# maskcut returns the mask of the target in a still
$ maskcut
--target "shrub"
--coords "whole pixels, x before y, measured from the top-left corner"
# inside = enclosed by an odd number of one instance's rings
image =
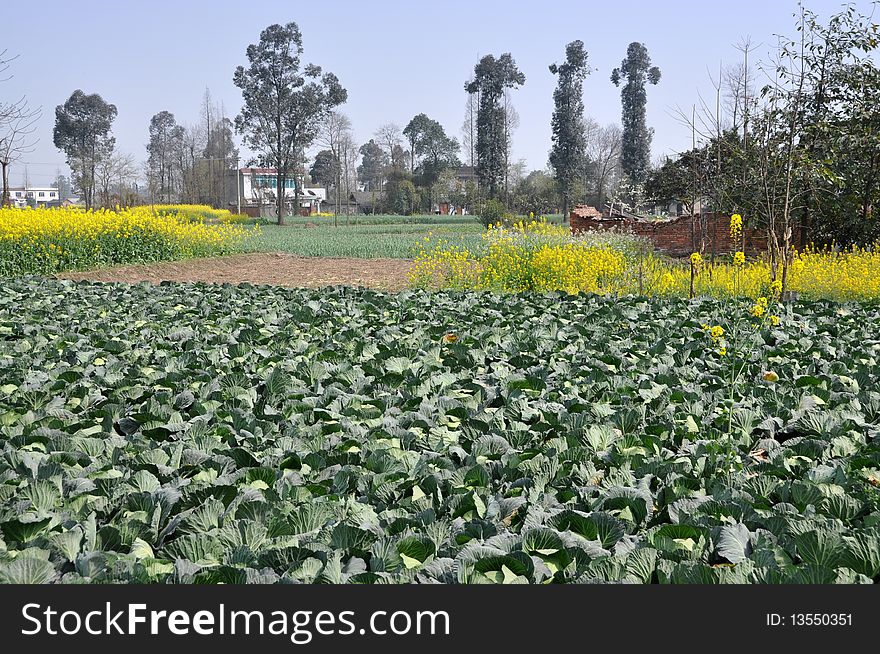
[[[508,219],[510,215],[503,203],[494,199],[490,199],[484,203],[481,213],[477,217],[481,224],[485,227],[503,222]]]

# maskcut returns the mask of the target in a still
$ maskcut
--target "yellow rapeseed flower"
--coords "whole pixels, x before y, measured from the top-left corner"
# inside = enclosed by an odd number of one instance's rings
[[[730,235],[732,239],[737,239],[742,233],[743,222],[741,215],[737,214],[732,214],[730,221]]]

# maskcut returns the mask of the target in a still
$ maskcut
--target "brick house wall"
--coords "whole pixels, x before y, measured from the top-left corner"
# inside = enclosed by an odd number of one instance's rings
[[[584,231],[595,231],[612,230],[632,233],[650,240],[656,250],[675,257],[684,257],[700,249],[700,232],[699,217],[686,216],[654,221],[604,217],[595,208],[578,206],[570,213],[570,227],[573,234]],[[729,229],[731,216],[719,213],[703,214],[706,230],[706,247],[705,254],[727,254],[742,248],[747,255],[754,256],[767,250],[767,239],[766,230],[744,227],[742,241],[732,242]],[[793,244],[799,243],[799,233],[794,233],[791,240]]]

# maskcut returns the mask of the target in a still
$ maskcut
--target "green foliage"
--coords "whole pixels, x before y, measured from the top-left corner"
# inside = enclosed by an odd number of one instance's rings
[[[749,227],[768,229],[773,225],[783,251],[786,228],[803,227],[801,240],[790,243],[802,251],[808,243],[871,246],[880,236],[880,223],[875,218],[875,208],[880,200],[880,127],[880,72],[872,56],[880,43],[880,28],[870,17],[859,14],[852,4],[823,21],[807,9],[797,16],[796,37],[783,39],[774,54],[776,82],[766,85],[755,97],[744,98],[739,123],[651,173],[646,186],[651,199],[676,200],[689,207],[695,197],[708,199],[717,210],[742,213]]]
[[[554,110],[551,121],[552,137],[552,145],[549,160],[554,172],[562,198],[563,215],[567,216],[573,199],[575,183],[582,172],[586,146],[584,128],[583,80],[590,71],[586,64],[588,56],[582,41],[576,40],[566,45],[566,61],[561,65],[551,64],[550,71],[559,76],[557,87],[554,91]]]
[[[481,246],[480,235],[483,230],[474,220],[473,216],[455,217],[421,216],[353,216],[351,225],[344,224],[344,217],[339,216],[339,227],[332,225],[332,219],[311,217],[297,222],[307,222],[324,221],[313,227],[301,228],[292,223],[284,228],[273,225],[263,226],[260,233],[248,241],[246,248],[253,251],[280,251],[305,256],[413,259],[417,254],[425,236],[432,234],[469,249],[477,249]]]
[[[115,145],[115,137],[111,136],[110,131],[117,112],[116,106],[108,103],[98,94],[85,94],[82,90],[76,89],[65,103],[56,107],[53,140],[55,146],[66,154],[68,165],[72,170],[74,186],[82,192],[86,209],[93,208],[96,183],[96,166],[111,155]]]
[[[465,84],[465,90],[469,93],[479,93],[479,103],[477,121],[476,170],[481,186],[491,199],[498,199],[502,190],[505,171],[505,154],[507,147],[507,136],[504,126],[504,109],[501,102],[505,88],[514,88],[525,83],[525,76],[517,67],[510,53],[505,53],[496,59],[493,55],[485,55],[475,67],[473,79]]]
[[[457,140],[448,136],[440,123],[421,113],[413,118],[404,129],[403,133],[409,141],[412,155],[411,164],[415,162],[415,156],[419,157],[418,171],[422,186],[429,186],[435,183],[445,168],[458,164],[457,155],[459,148]],[[415,166],[411,165],[411,174],[416,172]]]
[[[512,204],[517,213],[524,215],[544,216],[557,211],[559,194],[556,180],[543,170],[536,170],[531,172],[516,186],[512,200]],[[563,218],[568,219],[566,214]]]
[[[322,150],[316,154],[313,164],[309,172],[310,177],[313,183],[325,187],[333,187],[337,180],[341,170],[341,166],[338,159],[331,150]]]
[[[364,181],[367,186],[367,190],[376,191],[381,191],[386,169],[389,163],[389,158],[387,153],[376,143],[374,139],[370,139],[370,141],[362,145],[358,150],[362,156],[362,162],[357,168],[358,178]]]
[[[495,199],[489,199],[483,203],[478,219],[481,224],[485,227],[504,222],[511,216],[502,202]]]
[[[156,193],[160,201],[172,201],[175,188],[175,162],[186,132],[184,127],[177,124],[173,113],[166,111],[160,111],[151,118],[149,128],[149,140],[147,144],[148,160],[148,176],[152,191]]]
[[[629,176],[634,183],[639,184],[644,182],[650,166],[650,150],[653,131],[646,124],[646,108],[647,100],[645,83],[657,84],[661,76],[660,68],[652,65],[645,45],[634,41],[628,47],[627,54],[620,67],[613,70],[611,80],[618,87],[623,79],[627,80],[621,92],[623,135],[622,139],[621,166],[625,174]]]
[[[401,215],[407,215],[412,213],[417,200],[417,192],[415,186],[406,173],[400,173],[392,170],[389,174],[389,178],[385,185],[383,203],[385,210],[391,213]]]
[[[259,43],[247,46],[248,67],[237,66],[233,78],[234,85],[242,90],[243,104],[241,112],[235,119],[235,128],[243,135],[245,145],[258,153],[266,166],[277,169],[277,188],[283,190],[286,178],[295,173],[301,152],[310,146],[317,134],[321,122],[333,108],[345,102],[348,94],[334,74],[322,72],[321,67],[313,64],[302,65],[301,58],[303,52],[302,37],[298,24],[291,22],[285,25],[273,24],[262,31]],[[285,194],[279,191],[276,195],[276,210],[279,224],[283,224]]]
[[[748,365],[730,436],[724,360],[707,343],[700,323],[715,323],[730,305],[712,300],[604,299],[588,295],[515,295],[407,292],[396,296],[344,288],[309,290],[213,285],[120,285],[25,279],[4,284],[0,307],[0,583],[574,583],[597,582],[672,583],[870,583],[880,572],[880,512],[876,336],[880,319],[879,307],[821,302],[792,305],[782,325],[762,335]],[[760,379],[767,360],[781,373],[775,384]]]

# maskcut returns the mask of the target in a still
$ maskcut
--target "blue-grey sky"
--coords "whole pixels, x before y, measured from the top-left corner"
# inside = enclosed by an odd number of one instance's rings
[[[64,156],[52,144],[54,109],[76,89],[99,93],[119,109],[113,129],[118,149],[144,161],[149,117],[162,110],[172,111],[180,123],[195,123],[206,86],[232,117],[240,108],[242,97],[231,81],[235,66],[245,63],[245,49],[268,24],[296,21],[303,32],[304,59],[337,74],[350,97],[341,110],[351,118],[357,140],[366,142],[379,125],[393,121],[402,127],[419,111],[439,120],[449,133],[459,138],[466,97],[463,85],[481,55],[511,52],[526,78],[526,84],[512,93],[521,122],[513,141],[514,158],[524,158],[529,168],[545,168],[550,141],[550,120],[555,79],[547,65],[563,60],[566,42],[583,39],[594,71],[584,82],[585,111],[601,123],[620,122],[620,95],[608,78],[632,41],[643,41],[663,76],[658,86],[649,87],[647,117],[654,130],[653,158],[689,148],[691,133],[673,115],[676,106],[691,107],[701,91],[710,95],[709,70],[717,74],[720,62],[735,62],[740,55],[732,46],[746,35],[760,45],[755,57],[765,54],[779,33],[794,34],[795,0],[583,0],[579,1],[445,0],[436,2],[376,0],[244,1],[168,1],[44,0],[35,5],[24,2],[8,3],[0,16],[0,48],[18,56],[12,66],[13,79],[0,84],[0,94],[7,100],[25,93],[32,105],[43,107],[36,149],[25,157],[31,184],[47,184],[64,165]],[[810,0],[805,5],[825,16],[842,6],[839,0]],[[11,183],[22,183],[23,165],[12,172]],[[871,12],[871,1],[853,3],[864,13]]]

